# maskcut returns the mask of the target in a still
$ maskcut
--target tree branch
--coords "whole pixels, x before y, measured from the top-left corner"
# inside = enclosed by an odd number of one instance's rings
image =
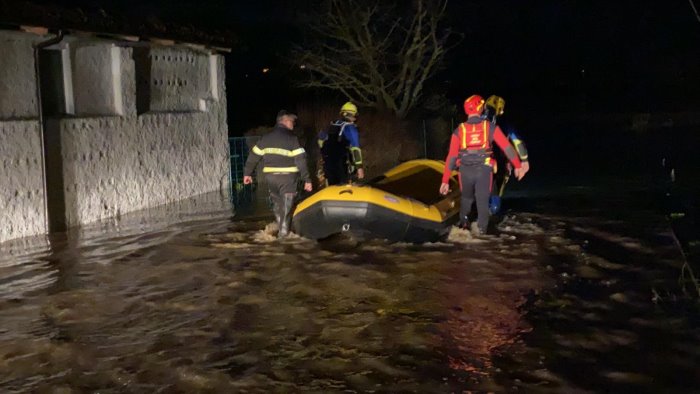
[[[305,87],[336,90],[361,105],[389,109],[401,117],[405,116],[420,102],[426,81],[435,74],[447,50],[447,40],[453,33],[449,30],[439,31],[439,26],[445,15],[447,0],[413,0],[413,10],[395,10],[384,6],[380,3],[363,0],[328,0],[326,12],[316,18],[317,22],[309,26],[310,33],[315,37],[309,49],[296,48],[294,58],[303,63],[309,71],[309,79],[300,84]],[[413,15],[408,18],[401,18],[403,13]]]
[[[700,22],[700,14],[699,14],[697,9],[693,1],[694,0],[689,0],[690,5],[693,10],[695,15],[699,22]]]

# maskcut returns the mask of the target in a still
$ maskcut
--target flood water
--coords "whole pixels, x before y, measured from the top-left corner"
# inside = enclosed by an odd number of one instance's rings
[[[446,243],[418,245],[363,242],[344,237],[320,243],[296,237],[279,242],[268,228],[269,217],[235,214],[224,202],[195,201],[159,214],[139,214],[51,238],[3,244],[0,260],[0,391],[52,393],[335,392],[416,392],[423,393],[490,392],[580,393],[597,392],[700,392],[700,324],[695,305],[678,299],[678,278],[683,260],[664,219],[643,203],[633,204],[615,192],[603,205],[589,187],[575,186],[557,193],[513,192],[495,235],[477,239],[456,229]]]

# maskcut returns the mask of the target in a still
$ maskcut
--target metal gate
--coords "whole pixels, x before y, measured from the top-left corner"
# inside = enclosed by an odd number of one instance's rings
[[[229,137],[230,160],[231,168],[230,174],[231,196],[235,203],[251,202],[254,198],[254,193],[258,186],[258,176],[254,176],[254,183],[251,185],[244,185],[243,180],[245,163],[251,149],[259,139],[261,137]]]

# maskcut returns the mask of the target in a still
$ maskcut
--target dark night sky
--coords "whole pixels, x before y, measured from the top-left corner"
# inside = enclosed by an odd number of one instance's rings
[[[566,0],[560,1],[492,1],[451,1],[449,24],[466,36],[461,45],[452,51],[445,68],[432,88],[446,93],[456,102],[473,91],[489,94],[497,93],[509,98],[509,106],[535,110],[543,105],[554,111],[575,111],[581,108],[594,112],[651,111],[685,111],[697,108],[700,101],[700,25],[686,0],[662,2]],[[246,59],[236,58],[235,53],[230,61],[250,75],[255,75],[264,63],[276,64],[275,55],[283,53],[289,38],[295,37],[295,12],[306,12],[315,1],[305,0],[287,2],[284,8],[273,7],[276,2],[261,0],[240,8],[239,23],[243,32],[241,52]],[[275,87],[286,83],[283,75],[267,76]],[[255,88],[264,90],[265,84],[256,79]]]
[[[564,104],[584,95],[587,97],[587,108],[594,111],[647,110],[673,110],[685,100],[693,100],[697,105],[698,93],[695,87],[700,79],[700,26],[686,1],[650,2],[564,1],[531,1],[518,3],[502,1],[479,7],[477,14],[488,16],[482,20],[483,27],[472,31],[483,40],[478,51],[494,62],[484,61],[472,66],[478,75],[483,75],[484,90],[494,85],[509,91],[515,96],[524,99],[532,94],[546,94],[563,99]],[[490,39],[489,32],[495,32],[496,39]],[[455,63],[463,63],[458,55]]]
[[[544,107],[553,111],[575,111],[583,108],[592,112],[651,111],[685,111],[697,108],[700,103],[700,25],[686,0],[652,1],[545,0],[511,1],[502,0],[474,1],[451,0],[448,24],[466,37],[450,54],[447,64],[430,89],[447,93],[455,103],[475,91],[485,95],[496,93],[506,97],[510,107],[532,111]],[[241,123],[232,122],[232,128],[244,128],[258,122],[262,114],[280,106],[290,106],[301,97],[291,84],[281,65],[291,41],[296,40],[304,26],[299,22],[314,9],[320,0],[254,1],[207,0],[73,0],[34,0],[38,3],[75,5],[90,9],[103,8],[108,11],[145,19],[155,18],[173,23],[190,24],[200,29],[214,31],[231,30],[238,38],[227,61],[230,116]],[[273,71],[264,75],[259,71],[268,66]]]

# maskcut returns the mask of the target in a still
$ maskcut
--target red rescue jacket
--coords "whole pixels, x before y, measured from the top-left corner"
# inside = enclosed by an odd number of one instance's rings
[[[466,122],[462,123],[453,131],[448,154],[445,160],[445,167],[442,180],[443,183],[448,183],[452,171],[450,163],[460,162],[461,165],[485,165],[493,167],[495,165],[495,161],[492,156],[493,153],[492,148],[494,142],[504,153],[508,160],[512,163],[513,167],[517,169],[521,167],[521,163],[516,151],[500,128],[494,124],[477,116],[471,116]]]

